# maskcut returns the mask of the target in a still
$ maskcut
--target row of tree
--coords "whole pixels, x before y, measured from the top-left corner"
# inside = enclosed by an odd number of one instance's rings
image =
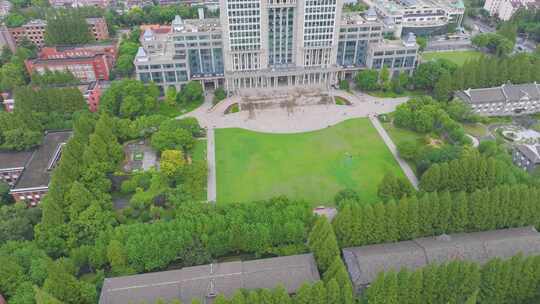
[[[471,60],[462,66],[454,68],[453,66],[440,64],[446,62],[441,60],[424,63],[419,66],[415,75],[416,84],[420,83],[428,89],[432,89],[436,98],[441,101],[446,101],[451,98],[454,91],[472,88],[480,88],[498,86],[508,82],[515,84],[530,83],[540,80],[540,71],[534,67],[540,65],[540,56],[537,56],[521,53],[513,56],[500,58],[492,56],[484,56],[475,60]],[[429,85],[429,81],[433,86]]]
[[[161,269],[172,263],[187,266],[205,264],[216,258],[230,254],[248,253],[260,256],[271,254],[276,255],[287,255],[305,252],[305,239],[314,219],[308,203],[290,201],[284,198],[250,204],[234,204],[214,207],[195,203],[183,203],[176,207],[172,219],[152,222],[118,226],[112,231],[100,230],[103,232],[96,241],[96,246],[91,250],[88,260],[92,269],[100,269],[109,264],[114,274],[126,274]]]
[[[366,91],[372,91],[381,90],[385,92],[393,92],[397,94],[402,94],[407,87],[409,83],[409,76],[406,72],[401,72],[397,75],[391,76],[388,69],[385,65],[381,70],[367,69],[360,71],[357,75],[355,79],[356,84],[359,89]]]
[[[536,188],[519,185],[512,186],[504,185],[490,189],[481,189],[469,194],[462,192],[452,194],[448,192],[436,192],[426,193],[421,196],[406,197],[396,202],[392,200],[386,203],[368,204],[363,205],[353,202],[346,204],[333,221],[333,225],[340,247],[361,246],[371,244],[409,240],[415,238],[442,234],[499,229],[511,227],[520,227],[528,225],[537,225],[540,221],[540,194]]]
[[[421,189],[429,192],[434,191],[461,191],[472,192],[478,189],[487,188],[492,188],[498,185],[509,184],[524,183],[528,181],[528,177],[525,172],[509,169],[509,164],[502,160],[492,157],[488,157],[479,153],[475,150],[469,150],[460,158],[438,164],[432,165],[429,169],[425,171],[421,178],[420,185]]]
[[[444,304],[456,304],[460,303],[473,304],[477,303],[488,304],[514,304],[537,303],[539,299],[538,292],[540,285],[540,256],[524,257],[517,255],[508,260],[494,259],[481,266],[465,261],[454,261],[440,265],[434,264],[412,271],[403,269],[398,272],[392,271],[380,273],[364,294],[364,302],[370,304],[394,303],[409,304],[423,303]]]

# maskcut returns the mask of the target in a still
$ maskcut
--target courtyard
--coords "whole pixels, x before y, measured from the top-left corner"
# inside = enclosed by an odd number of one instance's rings
[[[392,172],[397,176],[403,176],[402,171],[385,144],[367,118],[358,118],[348,120],[322,130],[302,133],[284,134],[261,133],[237,128],[215,129],[216,145],[217,203],[243,202],[265,199],[280,195],[286,195],[290,198],[307,200],[315,205],[332,204],[334,195],[343,188],[352,188],[358,192],[363,202],[373,202],[377,200],[377,186],[387,172]]]

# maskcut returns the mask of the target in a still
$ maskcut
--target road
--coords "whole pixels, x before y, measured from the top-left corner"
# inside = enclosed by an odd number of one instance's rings
[[[406,161],[400,157],[396,147],[392,140],[375,115],[370,115],[369,118],[371,122],[389,149],[407,177],[415,189],[418,190],[419,183],[417,178],[412,169]]]

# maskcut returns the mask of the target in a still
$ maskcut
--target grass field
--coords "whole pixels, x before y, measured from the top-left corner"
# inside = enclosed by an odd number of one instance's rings
[[[191,154],[192,158],[194,161],[201,160],[206,160],[207,147],[207,143],[206,139],[202,140],[196,140],[193,150]]]
[[[459,65],[463,65],[467,60],[479,58],[483,53],[476,51],[445,51],[443,52],[426,52],[422,54],[422,59],[426,61],[442,58],[453,62]]]
[[[377,186],[387,172],[393,172],[400,177],[404,175],[389,151],[368,119],[353,119],[323,130],[297,134],[270,134],[258,133],[241,129],[216,129],[217,203],[240,202],[265,199],[279,195],[285,195],[294,199],[304,199],[315,204],[332,204],[334,195],[341,189],[349,187],[358,191],[363,201],[372,202],[377,200]]]

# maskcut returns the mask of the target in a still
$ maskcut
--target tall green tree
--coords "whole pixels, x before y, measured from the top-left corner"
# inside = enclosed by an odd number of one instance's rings
[[[45,43],[48,45],[69,45],[84,44],[93,40],[89,30],[89,26],[84,18],[78,11],[66,10],[64,11],[58,11],[51,15],[47,20],[47,25],[45,31]]]

